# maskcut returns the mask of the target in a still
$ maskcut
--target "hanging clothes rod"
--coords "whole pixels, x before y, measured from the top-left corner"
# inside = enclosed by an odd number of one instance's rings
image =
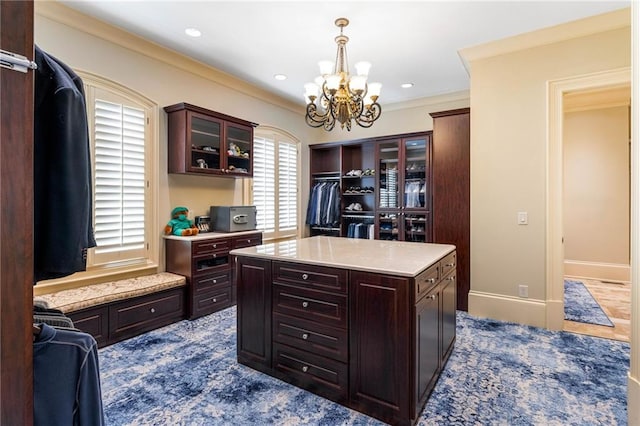
[[[37,64],[33,61],[31,61],[24,56],[3,50],[0,50],[0,67],[6,68],[25,73],[30,69],[37,70]]]
[[[314,177],[313,180],[318,181],[339,181],[341,177],[337,176],[331,176],[329,177]]]
[[[347,218],[366,219],[373,219],[376,217],[372,215],[355,215],[343,214],[342,217]]]

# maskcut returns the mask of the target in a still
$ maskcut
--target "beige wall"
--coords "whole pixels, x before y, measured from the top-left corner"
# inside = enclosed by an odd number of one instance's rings
[[[569,112],[565,114],[563,143],[564,151],[564,198],[563,203],[565,247],[565,261],[585,263],[629,265],[629,143],[628,106],[620,106],[611,108]]]
[[[629,15],[627,10],[602,18],[590,18],[579,23],[557,27],[509,40],[466,50],[461,53],[470,66],[471,83],[471,288],[469,310],[471,314],[545,326],[547,205],[547,126],[548,114],[547,83],[553,80],[630,66],[630,38]],[[529,225],[518,225],[517,212],[527,212]],[[518,285],[528,285],[528,298],[519,297]],[[551,42],[550,35],[557,41]]]

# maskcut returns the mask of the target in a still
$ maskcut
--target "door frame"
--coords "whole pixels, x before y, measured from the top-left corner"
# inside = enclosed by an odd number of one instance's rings
[[[548,113],[547,140],[547,165],[546,212],[547,218],[546,241],[546,327],[551,330],[562,330],[564,323],[564,256],[563,233],[563,147],[564,95],[571,92],[627,86],[631,85],[631,67],[623,68],[550,81],[547,82]]]

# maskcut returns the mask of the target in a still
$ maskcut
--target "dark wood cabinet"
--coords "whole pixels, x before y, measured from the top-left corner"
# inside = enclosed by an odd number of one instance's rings
[[[243,259],[235,263],[236,279],[238,296],[237,313],[237,350],[238,362],[249,366],[257,370],[267,372],[271,371],[272,347],[272,335],[271,326],[272,322],[271,291],[272,286],[271,277],[271,261],[259,259]]]
[[[452,244],[456,246],[457,258],[457,309],[468,311],[468,295],[470,288],[470,108],[465,108],[429,114],[433,117],[433,242],[445,244]]]
[[[168,116],[168,173],[193,174],[238,177],[251,177],[253,173],[253,130],[257,124],[186,103],[180,103],[163,108]]]
[[[415,277],[407,277],[239,255],[235,260],[238,294],[238,362],[249,366],[390,424],[409,425],[415,423],[437,381],[454,345],[456,328],[456,253],[451,252]]]
[[[197,237],[173,237],[165,239],[166,251],[166,270],[187,277],[187,310],[189,319],[194,319],[224,309],[236,303],[236,289],[233,283],[233,272],[231,256],[229,252],[234,248],[247,247],[261,244],[263,235],[259,232],[247,233],[249,234],[217,236],[209,238],[202,234]]]
[[[350,328],[350,400],[354,408],[388,422],[393,420],[413,418],[410,412],[411,401],[406,388],[410,382],[411,366],[411,338],[410,279],[355,271],[351,273],[350,288],[351,321]],[[437,321],[431,324],[437,331],[438,323]]]

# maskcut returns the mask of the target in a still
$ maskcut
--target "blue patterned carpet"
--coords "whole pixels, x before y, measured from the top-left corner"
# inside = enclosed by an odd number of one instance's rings
[[[478,319],[459,311],[455,349],[417,424],[426,425],[625,425],[627,417],[626,402],[627,373],[629,366],[629,344],[563,332],[555,332],[491,320]],[[235,360],[235,307],[192,321],[183,321],[102,349],[99,353],[105,414],[109,425],[369,425],[381,425],[378,421],[238,364]]]
[[[564,280],[564,301],[565,319],[578,322],[614,327],[614,325],[582,282],[571,280]]]

